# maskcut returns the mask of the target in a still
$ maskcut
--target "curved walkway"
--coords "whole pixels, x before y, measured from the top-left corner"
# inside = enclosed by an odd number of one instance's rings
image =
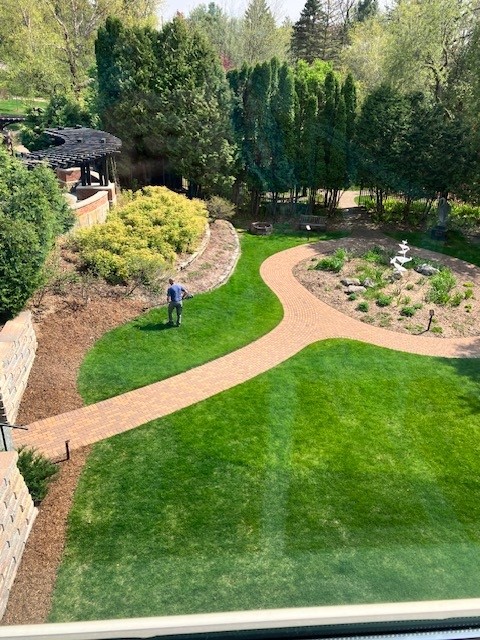
[[[445,339],[396,333],[360,322],[341,313],[317,299],[296,280],[291,271],[298,262],[316,256],[319,248],[329,251],[341,242],[343,246],[356,243],[355,237],[300,246],[275,254],[261,265],[261,277],[280,299],[284,308],[284,317],[278,326],[269,333],[245,347],[189,371],[125,394],[89,406],[33,423],[29,427],[29,432],[14,431],[16,445],[34,446],[50,457],[62,456],[65,451],[65,440],[70,440],[70,448],[77,448],[134,428],[152,420],[172,413],[246,381],[272,368],[291,357],[309,344],[328,338],[348,338],[367,342],[378,346],[417,354],[447,357],[480,357],[480,338]]]

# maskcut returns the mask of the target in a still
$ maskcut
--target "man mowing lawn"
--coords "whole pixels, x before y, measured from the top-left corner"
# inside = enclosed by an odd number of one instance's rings
[[[187,295],[187,291],[180,283],[176,283],[170,277],[169,282],[170,286],[167,290],[168,314],[169,322],[170,326],[174,324],[173,319],[173,311],[176,310],[176,325],[177,327],[181,325],[182,312],[183,308],[183,300]]]

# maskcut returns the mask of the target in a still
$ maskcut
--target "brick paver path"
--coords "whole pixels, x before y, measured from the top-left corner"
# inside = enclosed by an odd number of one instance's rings
[[[51,457],[62,455],[65,450],[64,441],[69,439],[71,448],[83,446],[125,431],[193,404],[250,379],[268,370],[289,358],[311,343],[328,338],[349,338],[388,348],[417,354],[450,357],[480,357],[480,338],[445,339],[396,333],[360,322],[341,313],[317,299],[293,277],[292,268],[300,261],[316,255],[319,246],[311,244],[290,249],[272,256],[261,265],[261,276],[280,299],[284,308],[284,318],[274,330],[247,346],[201,366],[165,380],[99,403],[33,423],[29,427],[29,432],[14,431],[16,445],[24,444],[34,446]],[[337,241],[321,242],[321,250],[331,250],[340,243],[344,246],[353,245],[357,239],[354,237]],[[471,267],[459,261],[442,256],[442,262],[452,261],[464,265],[466,270]]]

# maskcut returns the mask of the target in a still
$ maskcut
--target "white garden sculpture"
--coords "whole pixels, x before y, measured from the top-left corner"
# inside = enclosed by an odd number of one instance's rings
[[[403,276],[403,273],[407,270],[403,265],[407,262],[411,260],[411,258],[406,256],[406,254],[410,249],[406,240],[403,240],[401,244],[399,244],[400,248],[398,255],[397,255],[389,261],[394,267],[399,274]]]

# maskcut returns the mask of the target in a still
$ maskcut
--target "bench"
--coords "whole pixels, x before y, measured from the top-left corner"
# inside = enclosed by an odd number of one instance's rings
[[[311,230],[316,230],[325,231],[327,228],[327,218],[323,216],[309,215],[300,215],[299,226],[300,229],[306,229],[307,225],[309,226]]]

